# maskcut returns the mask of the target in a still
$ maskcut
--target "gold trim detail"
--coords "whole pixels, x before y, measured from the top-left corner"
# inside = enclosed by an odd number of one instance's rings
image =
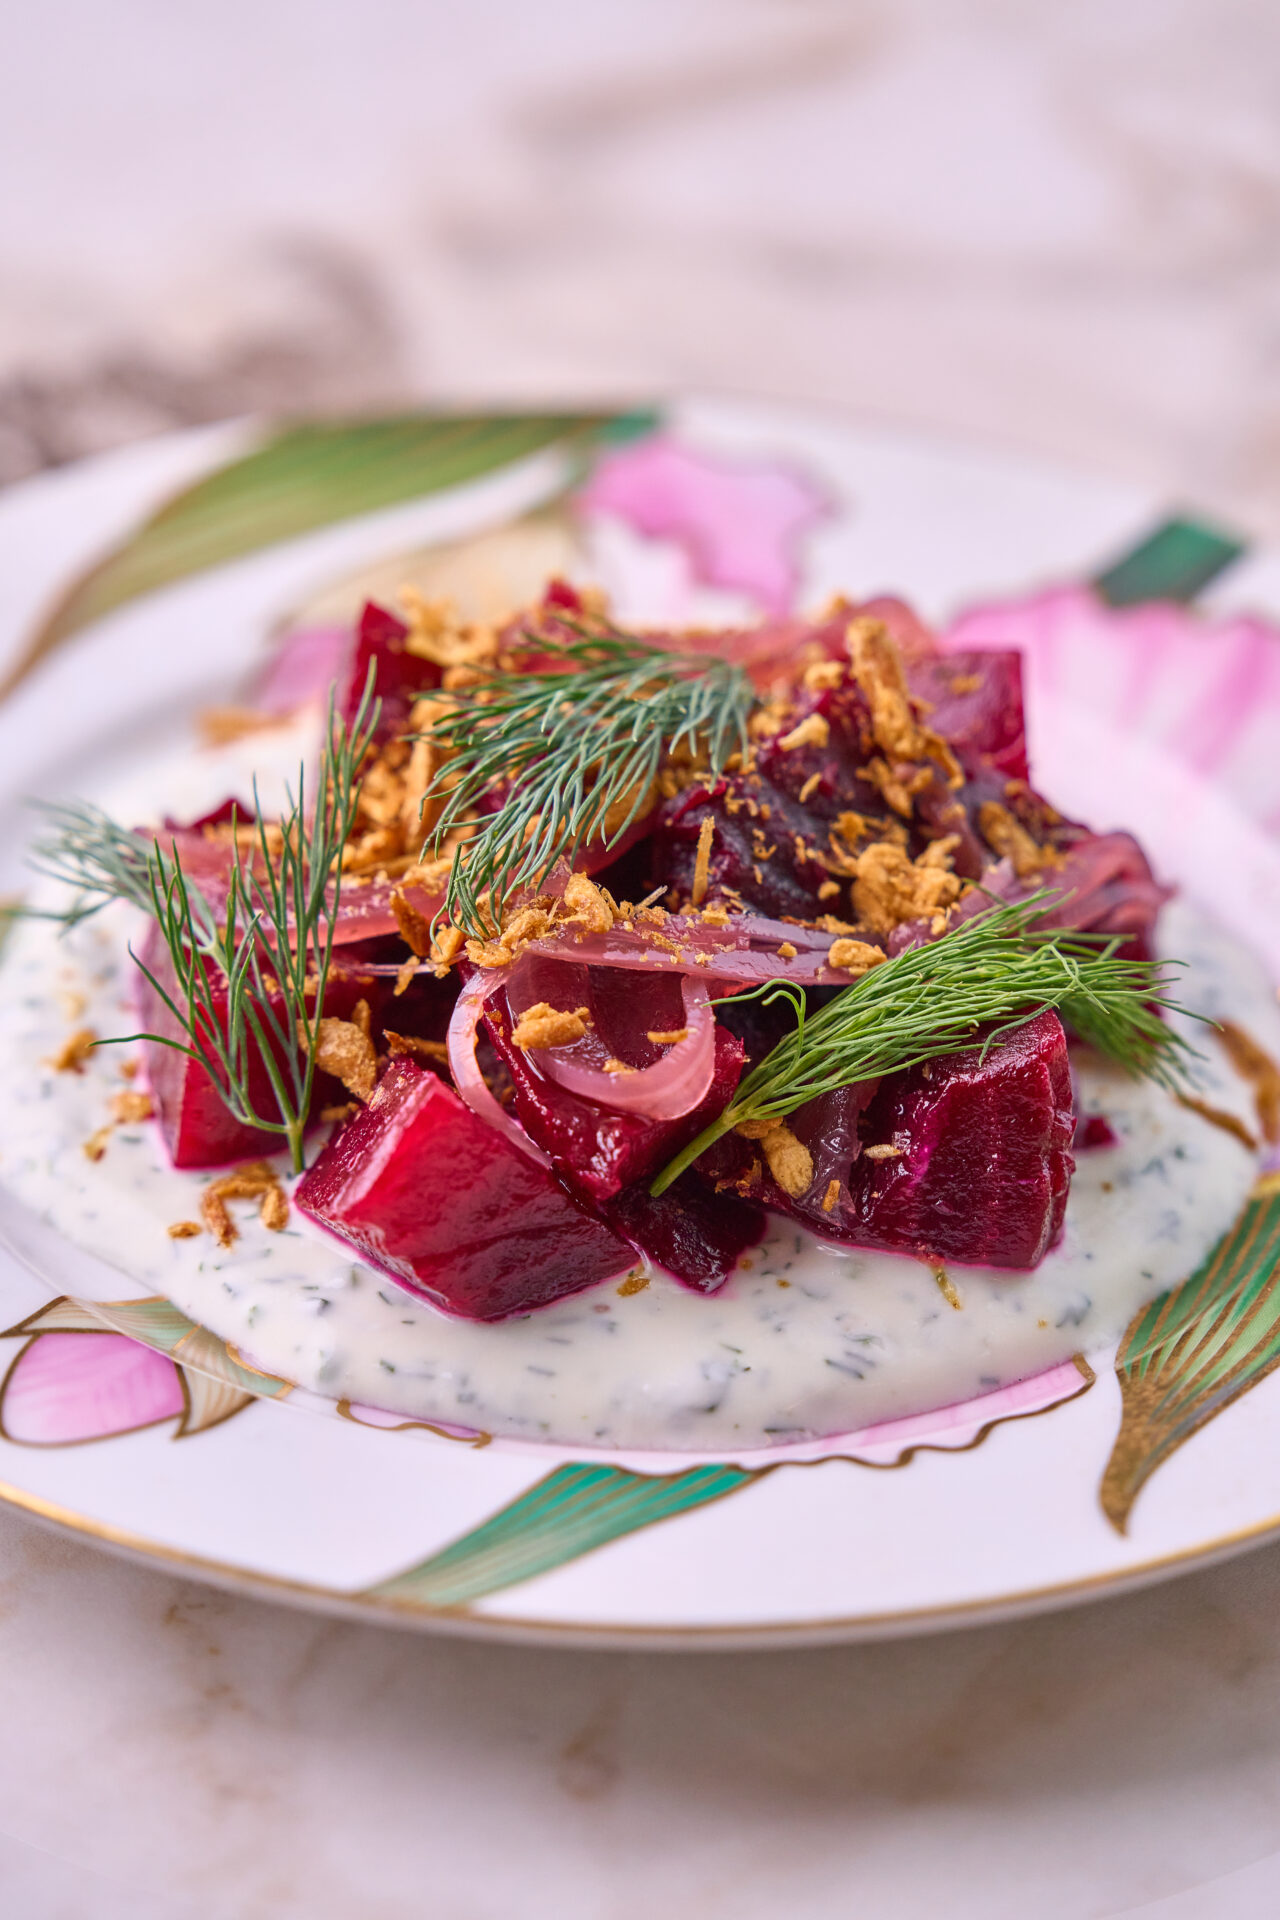
[[[1280,1534],[1280,1514],[1196,1546],[1103,1573],[985,1598],[933,1607],[736,1626],[604,1626],[469,1609],[433,1609],[258,1572],[158,1544],[127,1530],[90,1519],[42,1497],[0,1481],[0,1501],[41,1522],[96,1541],[123,1554],[191,1572],[232,1589],[324,1607],[382,1621],[397,1619],[479,1636],[487,1631],[512,1639],[668,1644],[682,1642],[747,1646],[767,1640],[799,1642],[890,1632],[915,1623],[937,1629],[1028,1607],[1047,1607],[1110,1589],[1118,1591],[1151,1581],[1177,1568],[1213,1562]]]

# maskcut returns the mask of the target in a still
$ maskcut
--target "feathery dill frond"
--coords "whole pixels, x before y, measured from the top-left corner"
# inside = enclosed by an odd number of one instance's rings
[[[87,802],[52,803],[34,802],[46,822],[47,834],[32,845],[27,862],[34,871],[74,888],[77,897],[70,909],[54,916],[70,927],[95,914],[112,899],[123,899],[147,912],[151,909],[149,874],[150,849],[140,836],[122,827],[101,809]]]
[[[513,891],[540,880],[561,858],[570,860],[592,838],[615,846],[649,804],[653,785],[664,761],[683,746],[703,759],[714,778],[734,753],[747,751],[747,720],[756,696],[743,669],[718,658],[668,652],[615,629],[561,643],[530,637],[539,654],[550,657],[562,671],[522,674],[502,671],[487,677],[421,735],[450,756],[433,779],[426,798],[444,797],[428,848],[439,849],[450,834],[467,834],[455,852],[443,912],[469,933],[484,936],[487,921]]]
[[[331,966],[341,894],[341,854],[356,818],[360,771],[378,720],[372,672],[350,726],[336,722],[331,693],[326,735],[315,778],[315,797],[309,800],[305,766],[278,822],[263,819],[255,781],[256,841],[246,857],[232,823],[227,898],[218,912],[183,868],[178,849],[127,831],[99,809],[82,805],[44,809],[57,831],[34,850],[37,870],[75,886],[80,897],[64,917],[71,925],[114,899],[124,899],[156,919],[176,977],[173,992],[130,950],[135,962],[186,1035],[184,1042],[155,1034],[132,1034],[102,1045],[149,1039],[184,1053],[205,1068],[229,1111],[240,1122],[285,1136],[295,1172],[303,1166],[302,1142],[312,1092],[325,989]],[[249,1071],[256,1053],[267,1071],[276,1111],[262,1114],[252,1106]]]
[[[725,1111],[658,1175],[649,1190],[657,1196],[719,1138],[743,1122],[783,1119],[814,1098],[849,1084],[898,1071],[971,1046],[980,1028],[988,1027],[984,1048],[998,1045],[1008,1031],[1050,1007],[1060,1011],[1085,1040],[1136,1076],[1147,1076],[1174,1090],[1182,1085],[1193,1048],[1160,1019],[1157,1009],[1184,1011],[1168,998],[1166,965],[1118,959],[1119,940],[1042,926],[1050,895],[1046,890],[1019,904],[997,907],[941,938],[885,960],[809,1018],[802,990],[780,979],[739,998],[792,999],[798,1024],[741,1082]]]

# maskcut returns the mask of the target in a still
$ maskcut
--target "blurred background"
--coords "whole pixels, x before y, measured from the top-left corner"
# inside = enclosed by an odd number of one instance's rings
[[[987,439],[1128,476],[1280,535],[1280,9],[1264,0],[1078,0],[1070,7],[983,0],[550,0],[532,9],[504,0],[183,0],[45,0],[8,14],[0,163],[0,481],[6,482],[147,433],[256,409],[343,409],[404,401],[649,395],[683,387],[783,396]]]

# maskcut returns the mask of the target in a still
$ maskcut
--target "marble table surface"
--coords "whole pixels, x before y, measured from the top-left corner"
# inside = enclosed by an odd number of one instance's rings
[[[1139,1913],[1147,1920],[1271,1920],[1280,1878],[1280,1547],[1149,1592],[1035,1620],[912,1641],[799,1653],[649,1655],[526,1650],[336,1622],[232,1596],[113,1559],[0,1511],[0,1881],[4,1912],[57,1920],[398,1920],[427,1913],[445,1920],[650,1920],[650,1916],[902,1920],[1062,1920]]]
[[[1280,10],[1263,0],[1083,0],[1068,10],[982,0],[626,0],[605,8],[505,0],[226,0],[218,8],[50,0],[7,23],[0,170],[22,188],[0,196],[0,482],[159,429],[251,409],[734,388],[974,435],[1127,477],[1280,538]],[[338,1623],[228,1595],[116,1560],[0,1509],[0,1911],[38,1920],[474,1920],[774,1920],[1102,1920],[1261,1920],[1280,1909],[1280,1547],[1141,1594],[1023,1623],[854,1649],[743,1655],[626,1655],[504,1648]]]

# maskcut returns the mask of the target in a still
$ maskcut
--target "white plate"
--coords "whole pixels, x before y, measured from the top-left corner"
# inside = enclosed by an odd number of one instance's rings
[[[1186,1446],[1172,1446],[1119,1534],[1098,1502],[1122,1412],[1112,1353],[1089,1355],[1094,1382],[1070,1365],[1021,1389],[840,1444],[837,1456],[755,1470],[706,1462],[663,1473],[495,1444],[477,1448],[414,1428],[383,1432],[310,1399],[238,1370],[224,1348],[159,1307],[118,1304],[113,1333],[7,1258],[0,1267],[0,1325],[27,1328],[0,1341],[0,1497],[111,1545],[302,1604],[453,1630],[588,1642],[753,1645],[910,1632],[1058,1604],[1215,1558],[1280,1529],[1280,1382],[1264,1376]],[[1142,833],[1157,863],[1246,938],[1280,953],[1280,857],[1262,827],[1279,814],[1277,644],[1257,623],[1227,620],[1209,630],[1178,614],[1107,616],[1069,590],[1024,613],[1036,778],[1065,808]],[[682,444],[735,470],[804,469],[834,507],[803,546],[802,600],[896,589],[938,621],[967,605],[1089,575],[1158,517],[1158,503],[1130,490],[991,453],[718,402],[671,408],[667,423]],[[350,568],[509,521],[563,486],[565,463],[547,454],[493,478],[297,540],[128,605],[75,637],[18,688],[6,707],[5,807],[25,793],[71,792],[112,739],[169,735],[193,707],[230,698],[280,615]],[[61,582],[180,481],[220,464],[253,438],[237,427],[155,443],[23,488],[0,504],[4,646],[10,652]],[[690,566],[680,546],[601,520],[592,535],[598,565],[655,614],[691,593]],[[103,1306],[104,1285],[67,1247],[52,1286]],[[742,604],[724,581],[691,602],[705,613]],[[9,827],[2,885],[20,886],[15,829]],[[974,617],[979,637],[1001,637],[1000,609]],[[126,1304],[139,1291],[122,1278],[104,1297]]]

